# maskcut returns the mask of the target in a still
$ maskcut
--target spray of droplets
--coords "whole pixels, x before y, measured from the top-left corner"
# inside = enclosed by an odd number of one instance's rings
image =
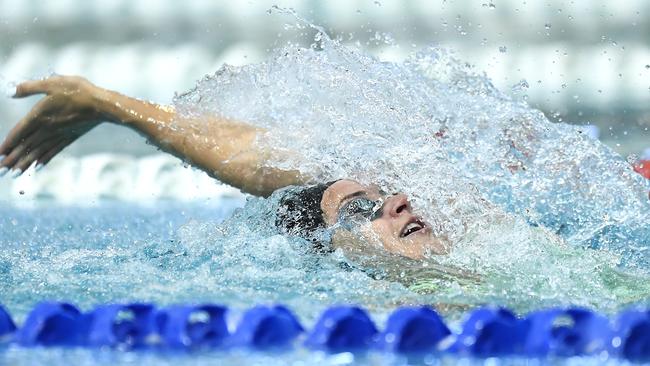
[[[416,211],[456,244],[451,255],[431,258],[430,262],[477,274],[477,282],[459,274],[451,280],[438,274],[431,279],[415,274],[406,275],[415,290],[436,293],[441,301],[458,303],[494,301],[518,304],[560,301],[605,306],[623,302],[633,302],[648,296],[649,291],[623,275],[622,269],[647,272],[650,231],[644,223],[650,222],[649,184],[632,171],[630,165],[601,143],[590,138],[573,126],[549,122],[542,113],[496,89],[485,75],[454,57],[450,51],[433,47],[422,50],[401,63],[382,62],[360,50],[341,45],[317,27],[317,42],[308,49],[291,45],[277,50],[266,62],[240,67],[223,66],[218,72],[201,80],[194,89],[176,98],[176,107],[184,114],[222,116],[249,123],[269,131],[259,138],[259,145],[285,152],[297,152],[267,164],[284,169],[297,169],[322,181],[345,178],[408,194]]]

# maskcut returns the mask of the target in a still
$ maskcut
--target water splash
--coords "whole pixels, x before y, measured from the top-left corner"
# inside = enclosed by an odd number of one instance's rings
[[[235,68],[227,65],[198,83],[196,88],[174,100],[181,113],[219,115],[247,122],[269,130],[258,143],[284,151],[300,151],[299,157],[269,163],[276,167],[303,171],[323,182],[341,177],[379,185],[389,191],[402,191],[410,196],[416,210],[459,245],[451,256],[435,258],[437,262],[471,269],[494,281],[476,292],[476,301],[493,298],[491,292],[503,301],[532,297],[590,304],[594,295],[603,302],[612,301],[613,287],[603,286],[604,276],[621,265],[648,270],[648,228],[644,223],[650,221],[649,185],[618,155],[574,126],[549,122],[542,113],[496,89],[485,75],[457,59],[449,50],[433,47],[424,49],[401,63],[381,62],[362,51],[339,44],[319,30],[319,47],[303,48],[291,45],[278,50],[267,62]],[[638,289],[636,299],[649,293],[644,289]],[[601,248],[600,253],[583,248]],[[567,265],[576,271],[560,270]],[[523,285],[508,289],[515,282]]]
[[[417,302],[417,295],[394,281],[373,279],[360,271],[341,267],[342,260],[339,255],[320,257],[307,254],[308,245],[299,239],[281,236],[270,224],[276,201],[252,198],[245,207],[224,221],[240,203],[222,199],[213,204],[160,203],[153,207],[136,206],[124,203],[105,204],[94,208],[42,207],[36,216],[33,211],[0,206],[0,214],[10,220],[0,220],[1,243],[5,249],[0,255],[0,289],[3,294],[2,303],[21,318],[38,302],[48,299],[60,299],[70,301],[87,309],[99,303],[136,301],[149,301],[162,305],[186,302],[209,302],[226,304],[236,309],[243,309],[262,302],[288,304],[307,320],[318,315],[319,311],[334,303],[350,303],[367,304],[371,309],[386,312],[400,304]],[[392,294],[381,299],[376,294]]]

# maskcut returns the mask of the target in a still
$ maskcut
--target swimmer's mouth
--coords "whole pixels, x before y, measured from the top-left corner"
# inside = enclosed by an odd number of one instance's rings
[[[400,237],[406,237],[417,232],[424,230],[426,226],[425,223],[418,219],[414,219],[414,220],[407,224],[402,230]]]

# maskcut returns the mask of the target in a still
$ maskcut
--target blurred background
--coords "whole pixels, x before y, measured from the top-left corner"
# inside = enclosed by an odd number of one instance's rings
[[[129,95],[168,104],[176,92],[187,91],[202,76],[213,73],[224,63],[239,65],[264,60],[272,49],[290,42],[308,45],[313,41],[314,32],[296,26],[296,19],[279,11],[273,6],[293,9],[301,16],[325,28],[333,36],[367,50],[384,61],[399,61],[423,47],[433,44],[454,49],[460,58],[486,73],[500,89],[519,95],[554,121],[597,126],[602,141],[625,156],[641,155],[650,145],[650,0],[611,1],[595,0],[494,0],[458,1],[338,0],[320,1],[112,0],[0,0],[0,85],[10,93],[12,83],[53,73],[81,75],[100,85]],[[163,173],[194,184],[192,193],[180,188],[173,194],[163,187],[154,197],[215,194],[214,182],[203,181],[199,173],[183,168],[173,159],[162,157],[138,135],[125,129],[104,124],[71,147],[38,177],[30,172],[12,184],[0,184],[0,197],[17,196],[33,197],[66,194],[47,190],[48,181],[72,172],[78,177],[64,184],[69,191],[86,174],[86,184],[102,185],[102,174],[116,171],[126,177],[148,166],[154,175],[141,178],[145,182],[159,182]],[[4,96],[0,98],[0,136],[4,137],[8,130],[33,104],[36,99],[14,100]],[[133,182],[116,181],[87,194],[131,197],[148,192],[147,187],[133,190]],[[67,192],[72,200],[79,192]]]

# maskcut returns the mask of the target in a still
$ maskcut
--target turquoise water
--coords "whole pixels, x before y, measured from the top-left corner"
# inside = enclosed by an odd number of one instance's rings
[[[308,330],[322,310],[334,303],[358,303],[369,309],[376,324],[383,324],[387,313],[399,304],[435,302],[435,297],[414,294],[397,283],[372,279],[362,272],[335,270],[340,262],[335,258],[315,258],[300,254],[300,248],[282,247],[293,244],[281,238],[265,241],[261,247],[252,242],[229,250],[226,242],[220,243],[211,233],[221,231],[227,235],[228,221],[222,221],[243,204],[242,200],[225,200],[221,202],[201,203],[161,202],[151,206],[128,204],[121,202],[103,202],[91,207],[75,207],[44,204],[36,209],[19,208],[8,205],[0,205],[0,244],[4,249],[0,254],[0,278],[2,301],[19,322],[36,302],[46,299],[65,299],[87,310],[98,304],[136,300],[152,301],[159,305],[187,302],[208,302],[226,304],[233,308],[228,317],[230,326],[234,325],[241,312],[253,304],[283,302],[296,312]],[[300,349],[272,354],[245,350],[184,353],[169,353],[154,351],[115,351],[104,349],[28,349],[4,344],[0,353],[0,364],[23,365],[57,364],[94,365],[130,364],[149,365],[245,364],[250,365],[289,364],[295,365],[314,364],[336,365],[351,364],[384,365],[415,364],[454,364],[459,361],[451,356],[415,358],[380,353],[358,354],[328,354]],[[603,358],[574,358],[556,363],[569,364],[602,364]],[[462,363],[470,365],[494,364],[494,360],[463,359]],[[194,247],[187,235],[188,230],[201,238]],[[505,364],[522,364],[523,359],[501,360]],[[243,209],[234,215],[244,222]],[[543,364],[541,360],[525,360],[530,364]],[[454,311],[448,312],[450,319],[454,319]],[[608,360],[613,364],[620,364],[619,360]],[[271,253],[279,251],[277,259]]]
[[[176,99],[177,109],[186,114],[217,114],[245,121],[270,130],[258,143],[281,152],[300,151],[300,155],[268,164],[308,172],[318,180],[349,178],[409,194],[416,210],[457,243],[450,255],[418,261],[390,258],[371,249],[356,258],[342,251],[326,255],[313,255],[304,240],[279,235],[273,226],[279,193],[267,200],[251,198],[246,202],[228,200],[200,203],[158,202],[153,205],[103,201],[86,208],[38,201],[34,209],[0,205],[0,283],[3,302],[20,321],[33,304],[44,299],[67,300],[85,309],[104,302],[151,301],[159,305],[186,302],[215,302],[233,307],[232,317],[253,304],[282,302],[295,311],[307,327],[325,307],[338,303],[360,304],[371,311],[379,325],[394,306],[425,303],[439,305],[451,319],[458,319],[465,309],[484,303],[504,305],[521,312],[548,306],[583,305],[609,314],[634,303],[648,305],[650,290],[648,254],[650,207],[647,197],[650,184],[632,172],[628,163],[603,145],[585,136],[577,127],[549,122],[542,113],[529,107],[519,93],[525,84],[507,92],[496,90],[488,78],[441,48],[427,48],[402,63],[383,63],[357,49],[345,47],[320,34],[312,48],[289,46],[276,51],[267,62],[237,68],[227,66],[198,83],[196,88]],[[208,362],[266,364],[272,361],[300,364],[329,363],[400,364],[408,360],[382,355],[362,356],[291,352],[278,356],[244,352],[171,356],[160,354],[78,350],[27,350],[10,347],[1,356],[8,363],[54,362],[151,364]],[[595,359],[572,359],[567,363],[601,362]],[[455,362],[431,358],[421,363]]]
[[[270,235],[264,225],[252,225],[244,216],[250,212],[239,210],[234,219],[223,222],[243,201],[226,199],[220,202],[207,204],[159,203],[153,206],[108,202],[92,207],[43,206],[36,209],[20,209],[9,206],[0,206],[0,230],[3,234],[0,243],[4,249],[0,255],[0,278],[3,304],[20,319],[38,302],[47,299],[65,299],[86,309],[101,303],[132,301],[150,301],[160,305],[187,302],[215,302],[242,309],[258,303],[283,302],[309,321],[327,306],[337,303],[358,303],[383,313],[402,303],[415,302],[418,297],[399,284],[388,281],[373,280],[362,272],[341,269],[340,258],[309,255],[306,247],[276,234]],[[233,231],[248,235],[245,241]],[[258,234],[257,241],[251,239]]]

